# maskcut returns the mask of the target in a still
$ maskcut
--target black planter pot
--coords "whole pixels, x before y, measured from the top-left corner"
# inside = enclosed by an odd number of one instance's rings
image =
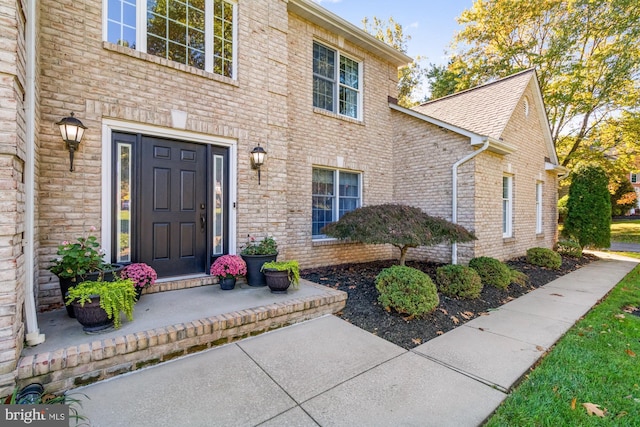
[[[113,268],[103,271],[92,272],[82,276],[77,276],[74,278],[66,278],[58,277],[59,281],[60,289],[64,305],[68,289],[79,283],[86,281],[97,281],[102,275],[102,280],[105,281],[110,282],[115,280],[114,275],[120,272],[124,267],[124,265],[116,264],[112,264]],[[66,306],[67,313],[71,318],[75,318],[73,307],[69,305]]]
[[[136,286],[134,288],[136,293],[135,298],[136,303],[138,301],[139,301],[142,295],[144,287],[140,287]]]
[[[71,304],[75,313],[76,320],[83,326],[83,330],[88,333],[95,333],[111,327],[113,326],[113,319],[109,319],[106,311],[100,307],[100,297],[97,295],[91,297],[91,302],[86,302],[83,307],[78,303],[75,302]]]
[[[234,277],[230,277],[232,278],[220,278],[219,282],[221,290],[233,290],[235,287],[236,282],[236,278]]]
[[[42,384],[38,383],[33,383],[23,388],[17,395],[16,398],[16,404],[37,404],[41,403],[42,396],[44,393],[44,388]]]
[[[262,266],[265,262],[276,261],[277,257],[277,253],[272,255],[241,255],[247,266],[247,282],[249,286],[253,286],[257,287],[266,285],[265,275],[261,271]]]
[[[264,272],[265,277],[267,286],[271,289],[271,293],[281,294],[286,293],[291,283],[289,276],[288,271],[281,271],[269,269],[265,269]]]

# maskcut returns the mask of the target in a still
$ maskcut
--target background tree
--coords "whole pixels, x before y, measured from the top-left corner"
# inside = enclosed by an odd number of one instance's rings
[[[477,238],[463,227],[452,223],[441,218],[430,216],[418,208],[405,205],[391,204],[383,204],[359,208],[344,215],[339,220],[324,227],[321,232],[331,237],[370,244],[391,244],[400,250],[399,265],[405,265],[406,254],[409,248],[413,248],[421,246],[432,246],[444,242],[468,242]]]
[[[640,10],[636,0],[540,0],[527,2],[518,0],[476,0],[471,9],[464,11],[457,20],[464,28],[454,37],[453,48],[458,49],[445,70],[432,65],[429,74],[431,79],[430,86],[439,97],[445,92],[462,90],[533,67],[536,68],[553,136],[562,165],[569,167],[581,148],[593,146],[595,131],[599,125],[619,116],[624,111],[631,112],[640,105]]]
[[[609,188],[611,195],[611,208],[613,216],[619,216],[624,215],[631,209],[637,206],[637,195],[633,186],[629,180],[626,177],[619,181],[614,181],[610,183]]]
[[[605,172],[599,165],[586,165],[580,167],[572,173],[572,178],[567,205],[568,211],[564,222],[563,235],[578,241],[583,248],[588,245],[607,249],[610,245],[611,201],[608,186],[609,179]]]
[[[398,69],[398,104],[404,107],[409,108],[416,105],[418,101],[414,100],[426,75],[426,71],[420,63],[422,58],[418,56],[413,62]],[[374,16],[371,21],[366,16],[362,21],[364,30],[379,40],[383,41],[390,46],[406,54],[407,52],[407,44],[412,36],[404,34],[402,26],[391,17],[386,22]]]

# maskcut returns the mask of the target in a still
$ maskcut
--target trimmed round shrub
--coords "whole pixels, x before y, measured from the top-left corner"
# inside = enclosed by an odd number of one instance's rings
[[[552,269],[559,269],[562,263],[562,259],[560,255],[552,250],[547,248],[535,247],[527,250],[527,262],[533,265],[540,266]]]
[[[476,271],[469,267],[458,265],[447,265],[438,268],[436,272],[436,282],[438,291],[448,296],[457,298],[472,299],[478,298],[481,292],[483,287],[481,279]]]
[[[469,263],[469,267],[473,268],[479,275],[484,285],[490,285],[502,289],[506,289],[511,282],[511,272],[508,266],[502,262],[494,258],[488,257],[478,257],[472,259]]]
[[[383,307],[388,310],[392,308],[398,312],[412,316],[420,316],[432,312],[439,305],[439,299],[436,287],[430,277],[422,271],[412,268],[404,266],[392,266],[381,271],[375,280],[376,288],[379,293],[378,300]]]
[[[524,273],[520,271],[514,269],[510,269],[510,279],[511,283],[514,283],[523,287],[527,285],[529,279],[527,275]]]
[[[582,258],[582,247],[577,242],[571,241],[558,241],[555,246],[555,250],[561,255],[565,255],[577,258]]]

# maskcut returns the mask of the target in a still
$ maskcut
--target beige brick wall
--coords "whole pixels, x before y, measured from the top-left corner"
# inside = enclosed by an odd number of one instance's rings
[[[60,3],[52,0],[41,1],[41,10],[48,10],[41,18],[41,134],[39,203],[41,209],[39,220],[41,240],[40,279],[41,308],[60,302],[56,278],[47,271],[59,242],[86,234],[91,226],[97,227],[100,234],[101,212],[102,121],[106,118],[162,127],[171,127],[171,108],[188,112],[186,130],[207,135],[235,138],[238,144],[237,212],[238,242],[244,244],[247,234],[262,236],[269,233],[282,243],[286,238],[286,187],[287,129],[286,44],[280,46],[288,30],[286,1],[272,0],[239,1],[238,6],[238,72],[236,81],[210,74],[126,48],[102,42],[102,2],[98,0]],[[71,110],[88,128],[76,158],[74,172],[68,171],[68,154],[53,123],[68,115]],[[249,151],[260,142],[270,155],[262,171],[262,181],[259,187],[255,172],[250,169]],[[76,55],[78,46],[82,46],[82,55]]]
[[[23,248],[24,216],[24,182],[23,178],[25,155],[25,122],[24,101],[26,81],[25,54],[25,21],[24,5],[21,1],[9,0],[0,0],[0,55],[4,58],[0,62],[0,264],[0,397],[11,393],[15,384],[15,372],[17,360],[23,346],[24,328],[22,321],[25,276]]]
[[[389,256],[390,248],[338,243],[311,243],[311,173],[313,165],[337,167],[363,172],[363,203],[370,204],[392,200],[392,130],[386,96],[395,94],[396,77],[394,66],[288,12],[286,0],[238,1],[238,73],[236,82],[126,48],[102,42],[102,1],[66,2],[62,8],[54,0],[42,0],[41,9],[49,11],[41,19],[41,110],[39,199],[40,253],[39,270],[40,306],[43,310],[60,302],[56,278],[47,270],[60,242],[86,234],[91,226],[97,227],[100,234],[101,212],[102,121],[106,118],[171,128],[171,108],[188,112],[186,131],[237,139],[237,207],[236,212],[238,249],[244,245],[248,236],[273,235],[280,244],[280,259],[298,259],[303,267],[368,260]],[[314,37],[364,62],[364,120],[359,122],[316,111],[312,108],[312,42]],[[68,155],[53,123],[68,115],[71,110],[88,128],[76,158],[74,172],[68,172]],[[259,186],[255,171],[250,168],[249,151],[259,143],[268,153]],[[73,55],[77,46],[83,46],[82,55]]]
[[[395,176],[394,181],[394,199],[398,203],[419,207],[430,215],[452,221],[452,167],[454,163],[474,150],[470,145],[470,139],[456,133],[399,112],[394,112],[393,117],[394,127],[397,129],[393,151]],[[458,167],[458,223],[469,230],[474,232],[474,203],[475,182],[473,178],[474,161],[472,160]],[[443,243],[434,247],[423,247],[409,250],[408,255],[409,259],[425,259],[438,262],[451,263],[451,245]],[[468,253],[473,244],[459,244],[458,254]]]
[[[354,171],[362,174],[362,201],[365,206],[393,201],[393,129],[391,121],[391,112],[387,104],[387,96],[395,96],[397,78],[394,66],[310,23],[290,15],[289,30],[289,126],[290,142],[286,161],[287,187],[286,191],[287,243],[284,258],[297,258],[304,267],[365,261],[390,257],[392,253],[390,246],[353,244],[334,241],[313,241],[311,228],[312,208],[311,198],[312,180],[312,168],[316,166]],[[312,51],[315,40],[361,62],[363,69],[363,117],[361,121],[341,117],[312,107]]]
[[[281,259],[298,259],[303,268],[336,263],[356,262],[398,256],[392,247],[311,240],[311,183],[313,166],[336,168],[363,173],[363,203],[367,205],[396,201],[416,204],[432,214],[451,218],[451,163],[472,150],[467,139],[411,118],[392,119],[399,114],[390,111],[386,97],[396,95],[396,67],[351,43],[287,11],[286,0],[242,0],[238,2],[238,78],[234,81],[125,48],[102,42],[102,1],[60,2],[42,0],[41,39],[41,114],[39,166],[39,296],[41,309],[59,303],[57,279],[46,271],[60,241],[85,234],[91,226],[101,227],[101,178],[102,124],[105,118],[171,128],[171,108],[188,112],[186,131],[238,140],[237,179],[237,241],[240,248],[248,236],[273,235],[280,244]],[[486,153],[462,166],[459,171],[459,222],[472,230],[490,236],[486,249],[500,257],[512,250],[502,240],[500,198],[502,171],[510,161],[518,171],[515,188],[526,187],[523,180],[537,169],[518,163],[527,156],[525,148],[508,160]],[[319,41],[363,62],[363,118],[361,122],[312,109],[312,40]],[[72,111],[89,127],[76,158],[76,172],[68,172],[68,155],[53,124]],[[262,170],[262,183],[258,185],[256,172],[250,169],[249,152],[259,142],[269,154]],[[437,248],[415,251],[410,256],[449,261],[449,244]],[[516,213],[526,216],[528,195],[523,193],[516,201]],[[459,258],[470,258],[478,244],[459,245]],[[412,129],[397,136],[397,121]],[[478,216],[473,209],[473,200],[481,204],[484,215]],[[505,131],[506,140],[519,131],[510,128]],[[76,46],[83,46],[82,55],[76,55]],[[422,158],[428,167],[419,172]],[[516,228],[517,237],[528,231]],[[545,232],[544,245],[552,241]],[[431,145],[419,144],[426,137]],[[553,177],[543,172],[543,181]],[[416,176],[431,177],[431,182]],[[553,189],[552,181],[544,188]]]
[[[552,247],[556,239],[557,219],[557,173],[545,171],[545,157],[551,157],[543,140],[542,125],[538,119],[540,113],[544,117],[545,112],[539,112],[534,101],[532,81],[526,90],[502,135],[504,141],[516,147],[516,152],[503,157],[483,154],[476,159],[476,183],[477,187],[476,200],[482,211],[476,218],[476,231],[479,239],[475,246],[478,254],[495,257],[504,260],[526,254],[527,249],[533,247]],[[513,239],[502,239],[502,178],[505,173],[513,176]],[[535,186],[538,181],[543,182],[543,233],[536,235],[536,213]],[[525,116],[523,98],[528,97],[529,115]]]
[[[529,100],[529,114],[525,117],[523,101],[519,103],[502,135],[505,142],[516,147],[516,152],[505,156],[486,151],[458,168],[458,223],[476,234],[478,241],[458,245],[458,262],[465,263],[475,256],[489,256],[504,260],[526,254],[526,249],[537,246],[551,248],[556,240],[557,208],[557,173],[545,171],[545,157],[551,157],[543,138],[542,126],[547,125],[539,121],[539,112],[534,101],[534,87],[532,82],[524,94]],[[396,202],[417,206],[432,215],[452,220],[452,164],[472,151],[468,138],[400,113],[395,113],[394,118],[398,131],[394,154],[396,176],[394,190]],[[513,238],[504,239],[502,232],[502,180],[504,173],[513,176]],[[451,263],[451,244],[442,244],[435,247],[409,250],[409,257]],[[543,233],[536,234],[536,182],[543,182]]]

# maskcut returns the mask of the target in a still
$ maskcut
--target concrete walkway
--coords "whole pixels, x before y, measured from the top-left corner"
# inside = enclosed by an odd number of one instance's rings
[[[408,351],[333,316],[326,316],[75,390],[86,395],[82,411],[94,426],[398,426],[476,426],[481,424],[506,397],[511,388],[571,326],[614,287],[639,261],[598,252],[603,259],[562,277],[481,317]]]

